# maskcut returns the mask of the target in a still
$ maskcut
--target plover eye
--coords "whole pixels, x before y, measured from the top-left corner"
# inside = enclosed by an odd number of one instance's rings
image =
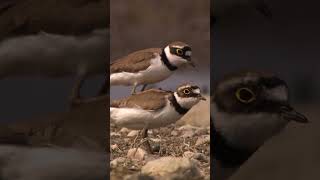
[[[183,50],[181,49],[176,49],[177,56],[178,55],[180,56],[183,55]]]
[[[190,94],[190,90],[189,89],[185,89],[184,88],[183,93],[187,95]]]
[[[238,100],[243,103],[247,103],[246,104],[251,102],[255,100],[256,98],[256,96],[252,90],[248,88],[240,88],[236,91],[236,95],[235,93],[237,100]]]

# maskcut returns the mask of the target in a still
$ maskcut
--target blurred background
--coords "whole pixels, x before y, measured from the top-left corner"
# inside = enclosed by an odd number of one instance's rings
[[[167,0],[163,1],[151,0],[138,0],[134,1],[120,0],[110,0],[111,9],[110,16],[110,31],[111,37],[110,46],[110,61],[115,60],[132,52],[139,50],[153,47],[162,48],[174,41],[184,41],[192,47],[192,60],[197,64],[197,71],[191,67],[184,70],[176,72],[173,76],[160,83],[155,85],[168,90],[175,90],[178,85],[187,82],[192,82],[199,85],[204,91],[208,92],[210,87],[209,85],[210,81],[210,30],[210,0],[196,2],[192,0],[179,0],[173,1]],[[112,99],[126,96],[130,93],[131,87],[126,87],[116,86],[111,88],[110,94]]]
[[[34,180],[51,179],[105,179],[109,177],[106,169],[108,162],[105,151],[108,140],[106,136],[107,119],[106,105],[109,101],[108,97],[102,95],[94,101],[75,105],[70,105],[70,97],[77,78],[86,71],[85,83],[81,89],[81,95],[87,97],[97,97],[99,91],[106,78],[106,71],[109,60],[109,40],[108,36],[109,20],[109,2],[105,0],[70,0],[66,1],[48,0],[2,0],[0,4],[0,159],[1,163],[0,168],[1,173],[0,179],[30,179]]]
[[[25,119],[57,112],[65,111],[67,107],[70,94],[76,78],[75,76],[52,76],[48,77],[44,71],[43,65],[52,61],[68,62],[80,60],[82,58],[91,58],[91,62],[103,62],[107,64],[108,50],[109,50],[106,32],[100,34],[100,38],[92,39],[92,33],[96,30],[106,29],[109,19],[106,14],[109,14],[108,4],[107,0],[97,0],[93,1],[83,0],[59,1],[53,0],[14,0],[10,1],[6,0],[0,2],[0,114],[0,122],[7,122]],[[83,95],[96,95],[104,80],[105,67],[101,67],[100,72],[95,75],[88,78],[82,90]],[[33,64],[34,60],[42,61],[43,64]],[[29,71],[34,68],[34,74],[30,73],[23,73]],[[84,41],[87,37],[90,41]],[[63,66],[63,63],[57,66]]]
[[[308,117],[311,123],[303,125],[292,123],[279,135],[270,140],[236,173],[232,180],[253,179],[289,179],[293,180],[312,179],[319,179],[320,158],[319,154],[320,150],[320,144],[318,140],[320,136],[319,108],[320,104],[320,71],[319,50],[320,35],[319,37],[320,24],[317,23],[320,16],[318,9],[319,5],[316,1],[264,0],[272,12],[272,18],[266,18],[257,12],[250,3],[255,3],[255,0],[245,2],[238,0],[229,1],[227,5],[222,3],[223,0],[213,0],[213,10],[216,14],[217,19],[216,23],[211,27],[212,33],[212,59],[211,76],[213,84],[227,73],[242,70],[260,70],[275,73],[289,84],[291,101],[297,109]],[[218,6],[215,8],[215,1]]]

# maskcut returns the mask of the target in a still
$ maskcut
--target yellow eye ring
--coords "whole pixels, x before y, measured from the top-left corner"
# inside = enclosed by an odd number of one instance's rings
[[[187,95],[190,94],[190,90],[186,89],[182,91],[184,92],[183,93]]]
[[[251,89],[247,88],[240,88],[236,91],[236,95],[235,93],[237,100],[238,100],[243,103],[247,104],[250,103],[256,99],[256,95],[255,94]],[[247,96],[248,97],[243,97],[243,96]],[[245,95],[242,93],[246,93]]]
[[[183,50],[181,49],[176,49],[177,56],[178,55],[180,56],[183,55]]]

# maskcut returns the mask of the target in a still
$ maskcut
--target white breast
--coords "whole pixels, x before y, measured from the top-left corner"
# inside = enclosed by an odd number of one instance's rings
[[[253,114],[247,115],[249,114],[230,114],[222,112],[218,110],[215,104],[211,104],[211,110],[214,122],[215,127],[231,145],[241,148],[251,149],[255,149],[262,145],[265,141],[282,130],[289,121],[284,120],[277,114],[259,113]]]
[[[156,111],[150,111],[137,108],[110,108],[110,112],[111,122],[115,123],[117,125],[122,127],[126,127],[130,129],[136,129],[140,130],[147,126],[149,129],[163,127],[168,125],[172,123],[174,123],[182,117],[183,116],[178,113],[177,113],[173,107],[169,105],[169,100],[168,103],[164,108]]]
[[[127,86],[137,84],[135,85],[146,84],[150,84],[159,82],[168,78],[173,72],[168,69],[162,62],[159,55],[158,54],[155,58],[151,60],[151,64],[146,70],[140,71],[136,73],[123,72],[111,74],[110,77],[110,85],[125,85]]]

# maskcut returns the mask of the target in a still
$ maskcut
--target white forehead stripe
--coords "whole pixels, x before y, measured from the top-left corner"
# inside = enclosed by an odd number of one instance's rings
[[[183,48],[183,46],[174,45],[171,47],[178,48]]]
[[[284,86],[279,86],[268,90],[266,90],[268,99],[274,100],[287,101],[288,99],[288,92],[286,87]]]
[[[186,86],[182,86],[178,88],[179,92],[182,88],[183,89],[192,87],[189,85],[184,85]]]
[[[192,52],[190,51],[186,51],[185,54],[187,56],[191,56],[192,54]]]
[[[195,89],[194,88],[193,93],[198,94],[200,94],[200,89],[198,88],[199,89]]]

